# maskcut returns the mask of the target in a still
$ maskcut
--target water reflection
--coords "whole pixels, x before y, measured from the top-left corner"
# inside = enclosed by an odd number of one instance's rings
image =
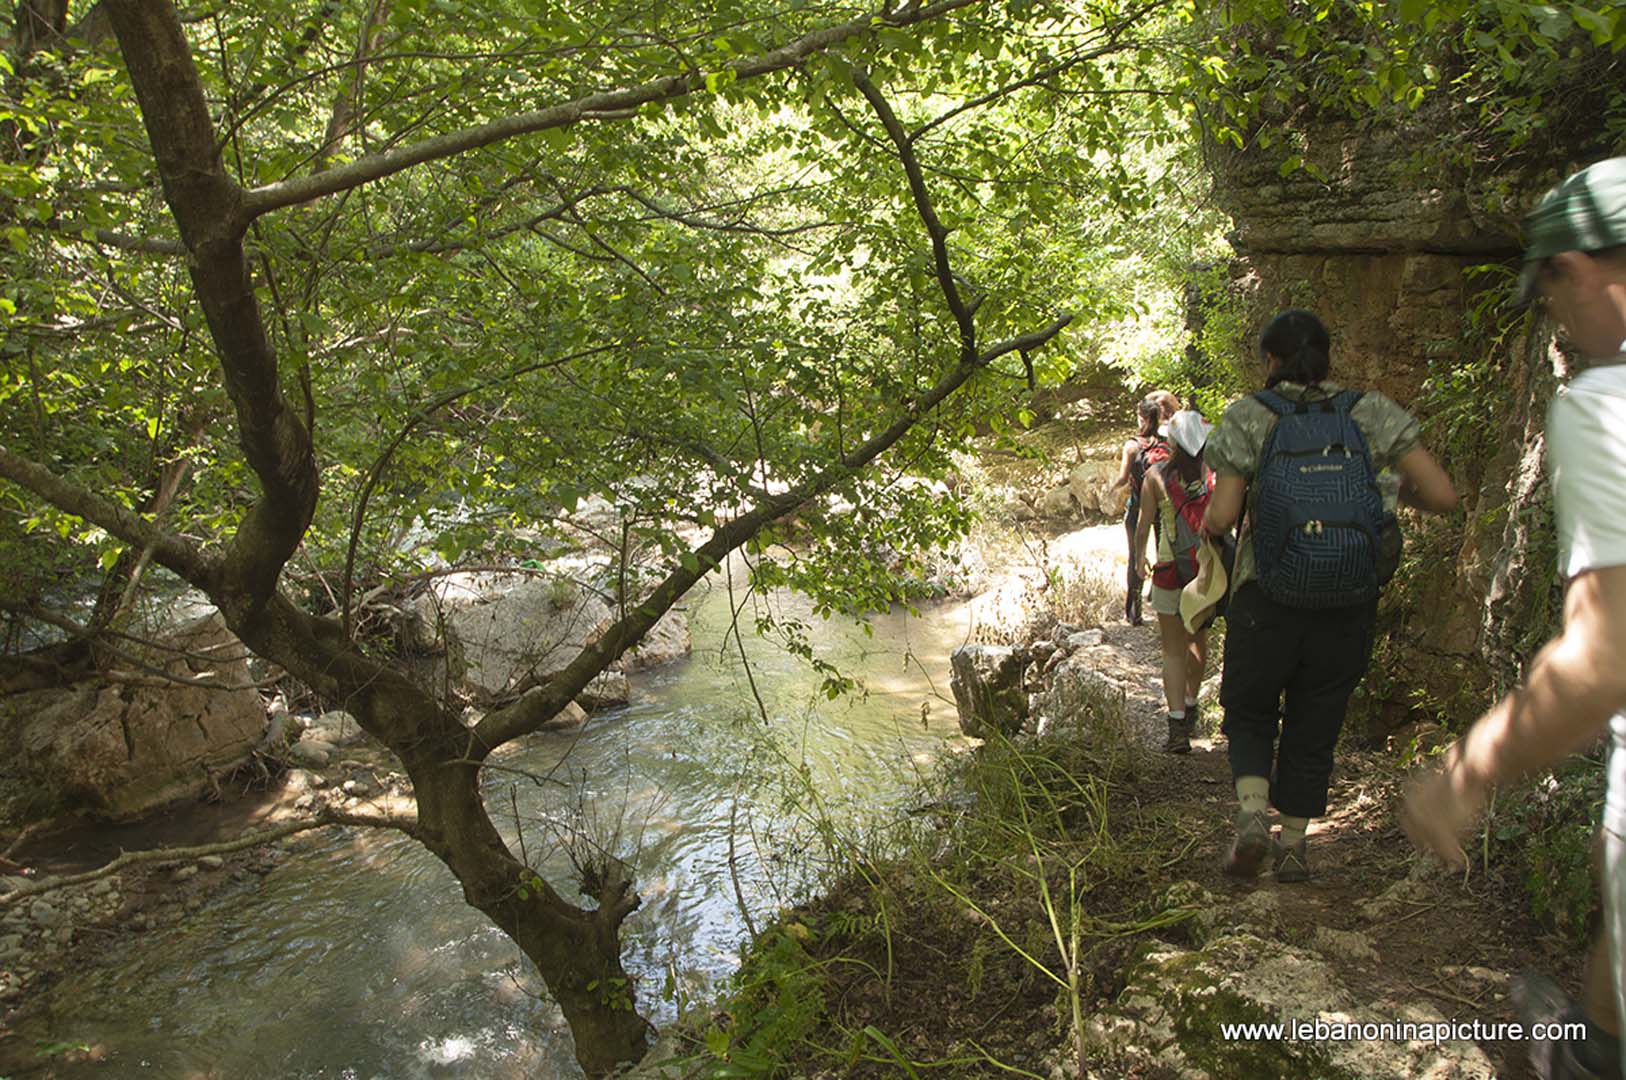
[[[626,925],[626,965],[641,981],[641,1007],[659,1024],[675,1009],[658,992],[670,977],[700,996],[733,968],[743,928],[742,903],[758,919],[806,891],[820,856],[798,805],[815,798],[844,821],[893,814],[915,778],[958,733],[947,696],[947,655],[967,630],[963,605],[939,605],[916,620],[899,613],[875,619],[873,638],[845,620],[817,620],[796,598],[775,598],[777,615],[801,619],[819,656],[865,684],[867,692],[827,702],[818,672],[753,634],[750,610],[740,616],[765,724],[731,636],[728,594],[718,587],[690,600],[695,656],[636,679],[630,705],[598,716],[581,734],[537,736],[488,773],[489,800],[505,834],[557,883],[570,880],[562,842],[584,829],[593,841],[634,857],[644,905]],[[567,1029],[516,946],[464,903],[456,879],[416,843],[386,834],[329,832],[298,846],[296,854],[266,878],[238,887],[180,925],[147,933],[129,956],[93,973],[69,974],[53,990],[44,1038],[105,1047],[108,1064],[75,1066],[60,1075],[407,1078],[577,1076]]]

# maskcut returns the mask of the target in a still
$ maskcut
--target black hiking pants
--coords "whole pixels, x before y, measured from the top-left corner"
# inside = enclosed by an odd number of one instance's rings
[[[1283,815],[1311,818],[1324,815],[1335,750],[1351,694],[1367,669],[1373,647],[1376,601],[1344,607],[1312,610],[1286,607],[1271,600],[1255,582],[1245,583],[1229,604],[1220,697],[1233,777],[1250,775],[1270,778],[1272,803]]]

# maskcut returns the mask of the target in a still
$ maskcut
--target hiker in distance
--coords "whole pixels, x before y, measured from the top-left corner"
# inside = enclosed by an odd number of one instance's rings
[[[1137,405],[1138,433],[1123,444],[1120,472],[1108,492],[1127,487],[1128,495],[1124,516],[1128,553],[1128,571],[1125,610],[1125,621],[1134,626],[1143,625],[1142,608],[1144,580],[1140,573],[1139,550],[1135,541],[1141,509],[1142,488],[1148,469],[1169,457],[1167,441],[1159,434],[1160,408],[1150,397]]]
[[[1165,751],[1187,754],[1198,719],[1198,694],[1206,669],[1207,627],[1189,633],[1180,615],[1181,589],[1197,576],[1197,550],[1203,511],[1210,496],[1212,477],[1203,459],[1210,427],[1196,411],[1179,411],[1169,421],[1170,456],[1145,474],[1140,497],[1142,512],[1132,546],[1131,559],[1142,577],[1150,577],[1152,606],[1157,615],[1162,651],[1162,680],[1168,711]],[[1149,562],[1145,546],[1154,520],[1159,521],[1156,564]]]
[[[1527,218],[1521,300],[1539,300],[1567,335],[1577,373],[1552,399],[1545,424],[1546,454],[1555,505],[1559,570],[1566,580],[1562,630],[1532,661],[1523,685],[1490,708],[1442,757],[1440,767],[1410,786],[1401,819],[1413,841],[1457,867],[1466,861],[1459,839],[1481,811],[1493,786],[1518,780],[1585,747],[1607,729],[1611,743],[1601,837],[1604,926],[1589,957],[1582,1001],[1572,1004],[1547,988],[1526,985],[1527,997],[1548,997],[1527,1012],[1534,1019],[1584,1020],[1587,1037],[1531,1043],[1532,1060],[1543,1080],[1626,1076],[1620,1033],[1626,1025],[1626,671],[1626,512],[1616,494],[1626,482],[1626,156],[1593,164],[1547,193]]]
[[[1272,855],[1277,881],[1294,882],[1308,878],[1306,836],[1309,820],[1324,815],[1335,750],[1350,696],[1370,662],[1378,593],[1398,561],[1401,535],[1377,481],[1381,470],[1399,473],[1398,501],[1434,513],[1449,512],[1458,502],[1451,481],[1421,443],[1419,421],[1382,393],[1349,390],[1330,380],[1330,335],[1310,311],[1293,309],[1275,316],[1259,339],[1266,389],[1232,403],[1208,440],[1206,458],[1217,478],[1202,527],[1218,538],[1247,513],[1233,568],[1220,696],[1238,805],[1234,840],[1224,867],[1233,876],[1254,877]],[[1273,804],[1282,826],[1273,848],[1268,812]]]

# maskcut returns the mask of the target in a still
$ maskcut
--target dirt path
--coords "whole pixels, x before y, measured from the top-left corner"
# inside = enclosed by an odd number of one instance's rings
[[[1365,1004],[1375,1017],[1429,1017],[1488,1025],[1517,1019],[1508,995],[1514,975],[1528,968],[1558,968],[1573,986],[1578,959],[1511,912],[1505,899],[1491,894],[1483,879],[1449,876],[1416,854],[1395,821],[1401,777],[1392,755],[1340,747],[1332,785],[1329,816],[1312,823],[1308,846],[1312,878],[1303,884],[1278,884],[1268,872],[1253,882],[1237,882],[1220,872],[1235,806],[1218,701],[1218,663],[1204,683],[1202,728],[1189,756],[1162,753],[1164,731],[1157,627],[1129,627],[1119,617],[1103,626],[1105,648],[1095,652],[1096,668],[1119,683],[1125,692],[1127,730],[1150,754],[1141,786],[1146,804],[1201,834],[1202,840],[1167,870],[1200,886],[1220,908],[1218,923],[1246,910],[1245,929],[1313,953],[1327,964],[1349,999]],[[1126,557],[1122,529],[1108,524],[1069,533],[1050,542],[1052,560],[1091,567],[1114,582],[1123,582]],[[1506,1041],[1480,1041],[1479,1046],[1493,1073],[1480,1070],[1469,1053],[1432,1069],[1414,1055],[1417,1070],[1392,1075],[1526,1077],[1525,1044]],[[1121,1011],[1143,1024],[1149,1021],[1132,1006]],[[1375,1076],[1392,1074],[1374,1062]]]

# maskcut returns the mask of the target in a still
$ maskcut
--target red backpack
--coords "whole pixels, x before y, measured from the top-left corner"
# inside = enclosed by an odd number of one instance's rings
[[[1163,589],[1179,590],[1198,575],[1197,551],[1202,537],[1202,521],[1214,486],[1214,472],[1204,468],[1201,494],[1191,494],[1171,470],[1165,467],[1161,470],[1165,489],[1175,516],[1175,529],[1170,541],[1173,561],[1154,564],[1152,582]]]
[[[1134,440],[1139,444],[1139,448],[1131,459],[1131,500],[1138,500],[1146,474],[1150,469],[1161,465],[1170,459],[1171,451],[1167,440],[1160,436],[1151,436],[1137,435]]]

